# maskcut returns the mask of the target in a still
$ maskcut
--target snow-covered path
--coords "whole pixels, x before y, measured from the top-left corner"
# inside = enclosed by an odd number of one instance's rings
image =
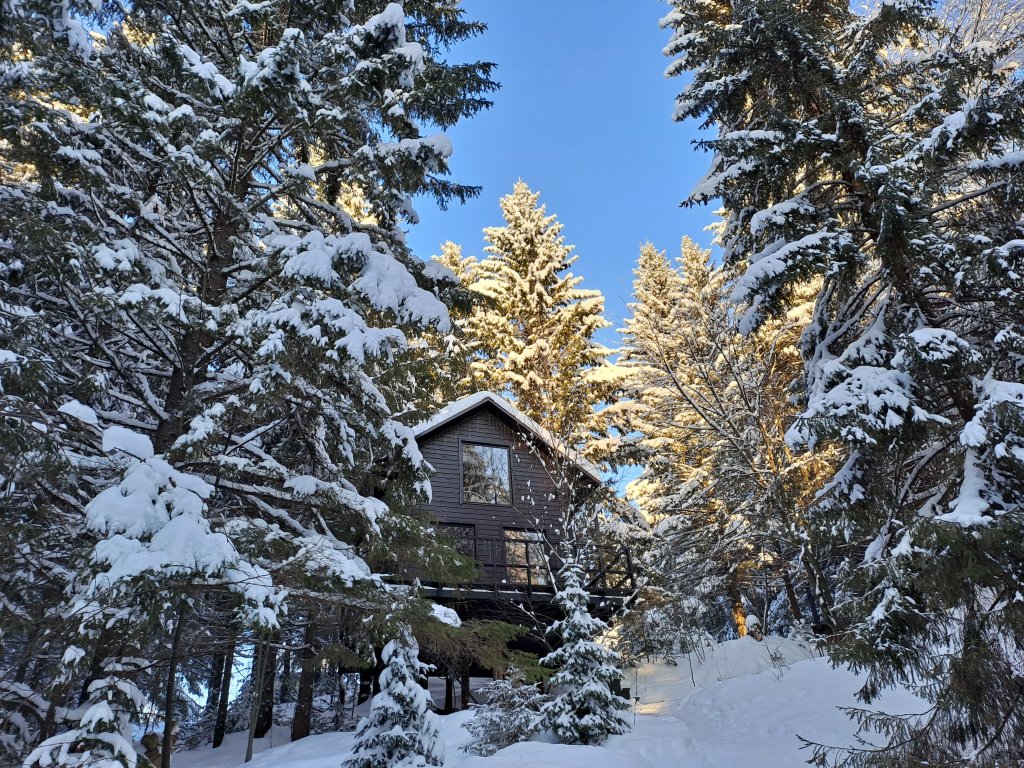
[[[851,744],[853,727],[838,707],[856,705],[852,695],[858,686],[857,677],[845,669],[833,669],[829,662],[796,642],[770,637],[762,644],[747,638],[719,644],[691,666],[684,656],[677,667],[653,663],[638,670],[627,683],[635,685],[639,696],[634,726],[629,734],[613,737],[602,747],[565,746],[538,741],[514,745],[490,757],[471,757],[460,749],[469,736],[462,726],[472,713],[459,713],[440,718],[447,748],[445,768],[698,768],[733,768],[738,765],[756,765],[760,768],[796,768],[810,756],[798,737],[833,744]],[[338,768],[351,743],[351,733],[331,733],[307,738],[299,742],[265,749],[250,762],[251,768]],[[174,755],[173,768],[232,768],[240,763],[244,740],[237,733],[219,750],[202,750]],[[886,697],[887,710],[920,711],[920,702],[904,691]]]
[[[811,757],[799,738],[835,745],[852,744],[853,726],[839,707],[857,705],[853,695],[859,686],[857,677],[845,668],[833,669],[829,661],[797,643],[770,636],[760,643],[748,638],[719,644],[691,667],[684,657],[678,666],[648,665],[637,671],[639,698],[635,726],[629,734],[609,739],[607,750],[641,760],[636,764],[658,768],[723,768],[741,765],[756,765],[760,768],[795,768]],[[904,692],[886,697],[884,706],[891,711],[920,711],[920,701]]]

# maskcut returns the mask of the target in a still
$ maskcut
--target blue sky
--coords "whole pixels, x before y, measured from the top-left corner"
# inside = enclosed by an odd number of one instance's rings
[[[519,177],[542,195],[541,199],[563,224],[567,242],[575,245],[579,259],[573,271],[584,277],[584,286],[604,292],[608,319],[619,325],[630,299],[632,271],[641,244],[648,239],[675,257],[681,237],[687,234],[706,245],[711,237],[703,229],[712,219],[710,208],[684,209],[678,205],[705,173],[710,157],[690,143],[698,132],[695,124],[672,122],[673,100],[683,81],[662,75],[669,61],[661,53],[668,34],[657,25],[668,6],[658,0],[463,0],[468,16],[488,23],[486,34],[456,49],[452,60],[488,60],[497,63],[496,78],[503,86],[493,97],[494,107],[448,132],[454,144],[453,177],[461,182],[484,187],[479,199],[441,211],[428,200],[417,201],[421,222],[408,233],[409,244],[423,259],[439,252],[440,243],[450,239],[463,245],[464,253],[481,255],[483,227],[502,224],[498,202]],[[617,335],[609,331],[601,341],[612,342]]]

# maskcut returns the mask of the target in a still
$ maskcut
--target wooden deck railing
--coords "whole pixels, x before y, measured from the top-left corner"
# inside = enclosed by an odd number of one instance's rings
[[[476,560],[478,567],[477,579],[468,587],[498,591],[553,593],[555,589],[555,577],[560,563],[546,553],[547,544],[533,540],[475,537],[459,541],[460,547],[464,554]],[[627,595],[635,591],[635,580],[629,549],[623,546],[596,545],[585,565],[587,592],[598,595]]]

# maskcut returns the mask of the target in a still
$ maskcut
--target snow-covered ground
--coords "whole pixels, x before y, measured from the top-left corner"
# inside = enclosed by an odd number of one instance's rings
[[[447,748],[445,768],[705,768],[732,768],[738,765],[756,765],[760,768],[796,768],[810,757],[798,737],[833,745],[852,744],[854,727],[838,707],[856,705],[853,694],[858,687],[857,677],[845,668],[833,669],[829,662],[798,642],[768,636],[763,643],[747,638],[718,644],[698,658],[681,657],[676,665],[650,664],[630,673],[625,682],[638,695],[632,732],[612,738],[602,747],[568,746],[537,741],[514,745],[490,757],[473,757],[459,749],[469,740],[463,725],[473,714],[464,711],[440,718]],[[337,768],[351,745],[352,733],[321,734],[288,745],[286,729],[277,729],[258,745],[250,768]],[[234,734],[217,750],[206,749],[174,755],[173,768],[232,768],[242,762],[245,734]],[[894,692],[883,701],[888,711],[921,712],[921,702],[906,692]]]

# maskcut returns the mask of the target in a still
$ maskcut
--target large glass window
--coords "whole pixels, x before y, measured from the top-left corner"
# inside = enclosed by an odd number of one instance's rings
[[[462,459],[463,481],[463,500],[467,502],[502,505],[510,505],[512,501],[510,475],[509,448],[476,444],[464,443]]]
[[[528,584],[534,586],[545,586],[550,584],[545,553],[545,545],[543,532],[514,529],[505,529],[504,534],[508,581],[519,584]]]

